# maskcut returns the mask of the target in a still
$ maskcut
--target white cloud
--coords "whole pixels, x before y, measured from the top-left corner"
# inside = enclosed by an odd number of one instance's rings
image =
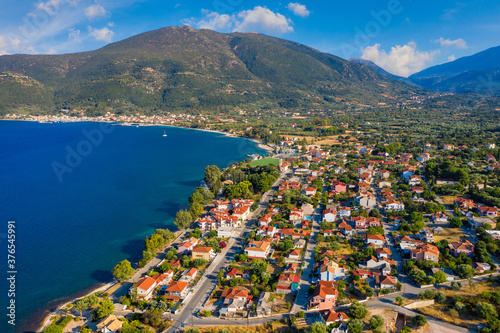
[[[85,11],[85,14],[88,19],[92,19],[98,17],[103,17],[107,15],[107,11],[100,5],[92,5],[88,7],[87,7]]]
[[[292,22],[283,15],[278,13],[275,13],[265,7],[257,6],[251,10],[244,10],[237,14],[239,21],[234,30],[235,31],[243,32],[258,31],[262,31],[268,33],[272,33],[283,34],[289,32],[293,32]]]
[[[80,30],[76,30],[72,28],[70,29],[69,30],[68,39],[72,42],[78,43],[82,43],[82,40],[80,36],[81,32]]]
[[[55,48],[50,48],[47,52],[47,54],[53,55],[58,53]]]
[[[235,20],[234,16],[231,16],[227,14],[219,14],[216,12],[212,12],[208,10],[203,9],[202,12],[205,16],[205,18],[194,24],[199,28],[204,29],[217,30],[221,30],[225,31],[232,28],[234,26]]]
[[[438,38],[440,39],[432,40],[433,43],[439,44],[442,46],[450,47],[453,46],[459,49],[467,49],[468,47],[465,40],[461,38],[455,40],[445,39],[442,37]]]
[[[362,59],[373,61],[374,63],[391,73],[405,77],[424,69],[428,63],[430,63],[439,52],[440,51],[426,52],[417,51],[417,47],[414,42],[410,42],[403,46],[397,45],[391,48],[390,52],[388,53],[380,49],[380,44],[377,44],[361,49],[362,55]]]
[[[287,7],[290,11],[292,11],[295,15],[303,17],[308,17],[310,13],[310,12],[306,7],[305,5],[298,3],[289,3]]]
[[[448,56],[448,61],[451,62],[455,60],[456,60],[456,56],[455,55],[452,55]]]
[[[37,4],[36,9],[38,11],[43,11],[51,15],[55,14],[59,9],[60,6],[63,1],[61,0],[50,0],[45,2],[41,2]]]
[[[109,43],[111,42],[114,35],[114,32],[107,27],[105,27],[101,29],[94,28],[90,26],[88,28],[91,35],[98,41],[103,41]]]
[[[200,21],[193,18],[181,20],[181,22],[198,28],[202,28],[226,32],[230,31],[249,32],[261,32],[278,34],[282,34],[293,31],[292,22],[283,15],[272,11],[265,7],[257,6],[254,9],[246,10],[231,14],[223,14],[203,9],[201,13],[205,16]]]

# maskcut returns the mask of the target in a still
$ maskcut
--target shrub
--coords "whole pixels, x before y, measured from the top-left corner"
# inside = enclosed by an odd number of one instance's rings
[[[398,295],[395,300],[397,304],[401,306],[402,305],[404,300],[402,296],[400,295]]]
[[[461,283],[459,282],[452,282],[451,287],[455,290],[460,290],[461,286]]]
[[[426,324],[427,323],[427,319],[422,315],[418,315],[413,318],[413,320],[414,324],[418,326],[422,326]]]
[[[406,326],[404,326],[401,330],[400,332],[403,333],[411,333],[412,329],[410,327]]]
[[[435,300],[436,302],[441,304],[446,302],[446,297],[444,293],[444,292],[439,291],[441,292],[436,293],[435,298]]]

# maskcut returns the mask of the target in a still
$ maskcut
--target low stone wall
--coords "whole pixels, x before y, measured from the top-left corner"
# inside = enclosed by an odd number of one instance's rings
[[[430,306],[435,304],[435,301],[433,300],[427,300],[423,301],[420,301],[414,302],[405,306],[404,307],[404,308],[409,309],[415,309]]]

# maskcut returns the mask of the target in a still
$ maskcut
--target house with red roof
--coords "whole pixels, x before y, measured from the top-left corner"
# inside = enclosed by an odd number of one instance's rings
[[[365,237],[365,244],[368,245],[372,244],[377,247],[383,246],[385,242],[385,237],[382,235],[378,235],[366,234]]]
[[[497,218],[498,216],[498,208],[496,207],[479,206],[476,211],[482,216],[486,216],[492,218]]]
[[[288,258],[289,260],[293,260],[297,261],[300,260],[301,254],[300,250],[299,249],[295,249],[289,253]]]
[[[180,281],[186,281],[188,282],[193,280],[198,274],[198,270],[196,268],[192,268],[184,271],[180,279]]]
[[[338,296],[338,291],[335,287],[335,282],[331,281],[318,281],[317,285],[316,285],[312,296],[310,300],[310,308],[320,310],[331,309],[335,307]]]
[[[279,293],[285,294],[290,293],[297,292],[300,282],[300,275],[289,273],[282,273],[279,277],[276,289],[276,292]]]
[[[188,284],[188,282],[182,281],[174,281],[166,288],[165,293],[165,298],[171,300],[177,300],[185,298],[187,296],[189,289],[187,288]]]
[[[474,245],[468,240],[460,240],[462,241],[450,242],[449,243],[450,253],[455,256],[457,257],[460,253],[464,253],[468,256],[471,257],[473,254],[474,249]]]
[[[439,260],[439,253],[440,255],[439,249],[435,246],[431,244],[423,243],[425,244],[418,245],[415,249],[411,250],[411,257],[412,259],[417,261],[424,260],[430,260],[434,262],[438,262]]]
[[[225,275],[226,279],[238,278],[242,278],[243,276],[243,272],[235,268],[231,268]]]
[[[184,241],[179,244],[177,249],[179,254],[186,254],[191,253],[191,252],[200,242],[199,240],[193,237],[190,237],[190,238]]]
[[[147,300],[151,298],[157,284],[156,280],[151,277],[147,276],[142,278],[138,281],[136,285],[137,293],[138,298]]]
[[[331,192],[332,191],[334,192],[334,194],[338,194],[347,192],[347,186],[345,183],[338,181],[334,182],[330,185]]]
[[[387,288],[392,289],[394,289],[396,285],[397,281],[396,282],[395,277],[388,275],[378,275],[380,276],[375,276],[375,283],[378,288],[383,289]]]
[[[326,222],[334,222],[336,218],[337,213],[335,209],[331,208],[326,208],[328,209],[323,210],[323,221]]]
[[[332,309],[327,309],[329,310],[320,311],[320,313],[323,319],[324,323],[328,326],[334,324],[338,322],[344,322],[349,320],[348,316],[343,312],[336,312],[336,311]]]

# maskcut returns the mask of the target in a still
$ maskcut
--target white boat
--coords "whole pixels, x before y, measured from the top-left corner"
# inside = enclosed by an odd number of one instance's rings
[[[163,137],[166,137],[167,135],[165,129],[164,132]]]

